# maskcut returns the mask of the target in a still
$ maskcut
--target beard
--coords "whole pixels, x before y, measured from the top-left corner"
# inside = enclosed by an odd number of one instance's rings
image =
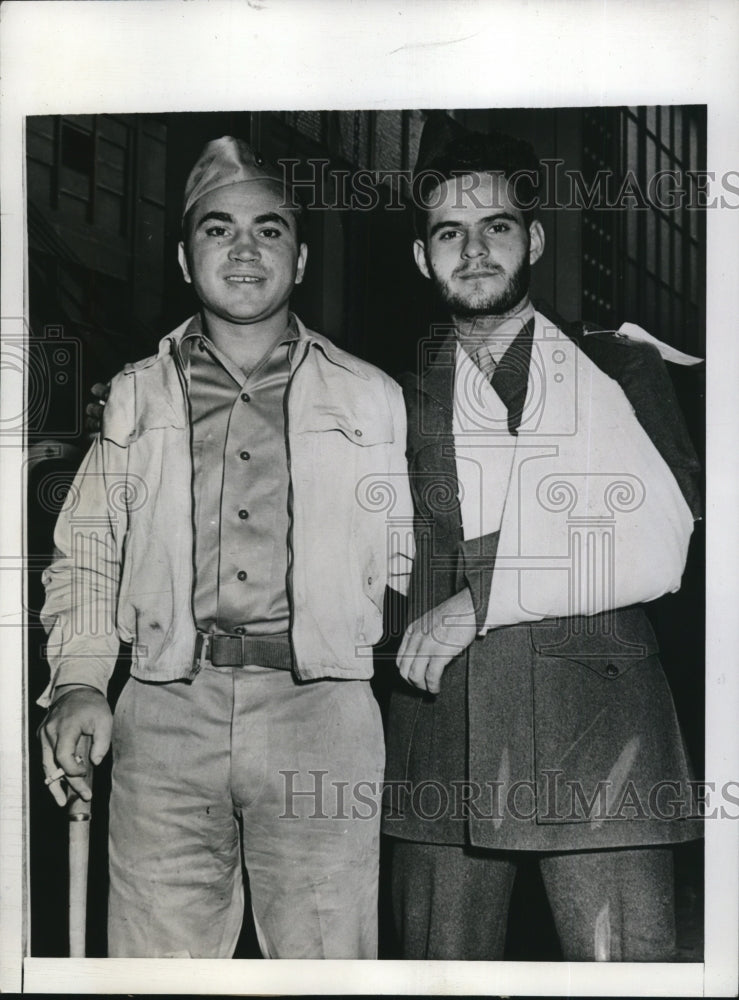
[[[439,277],[437,273],[430,269],[434,286],[452,315],[468,319],[485,315],[502,316],[512,311],[521,301],[529,290],[530,278],[530,264],[527,253],[516,269],[509,277],[503,289],[494,293],[477,292],[471,291],[466,295],[452,289],[450,283]]]

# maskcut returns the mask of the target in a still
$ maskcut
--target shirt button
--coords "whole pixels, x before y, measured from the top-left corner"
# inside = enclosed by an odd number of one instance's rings
[[[250,395],[245,392],[241,394],[241,400],[247,404],[250,400]]]
[[[606,672],[609,677],[616,677],[619,672],[617,667],[613,664],[609,663],[606,668]]]
[[[245,627],[241,626],[234,628],[234,633],[240,635],[244,635],[246,631]]]
[[[355,429],[355,431],[354,432],[357,437],[361,437],[362,435],[362,431],[359,429]]]
[[[237,577],[239,581],[245,581],[247,578],[247,572],[242,570],[237,573]]]
[[[249,516],[248,511],[245,509],[239,509],[238,514],[239,518],[243,520],[247,519]]]
[[[245,450],[240,452],[240,458],[245,461],[249,460],[250,458],[250,453]]]

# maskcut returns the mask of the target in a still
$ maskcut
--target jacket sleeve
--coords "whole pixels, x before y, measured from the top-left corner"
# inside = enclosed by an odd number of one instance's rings
[[[98,436],[82,462],[57,521],[54,536],[55,553],[52,563],[41,575],[47,596],[40,617],[48,636],[46,652],[51,672],[49,684],[37,703],[43,707],[50,706],[57,686],[75,683],[89,685],[105,693],[118,656],[119,642],[115,620],[123,541],[127,525],[126,496],[126,449]]]

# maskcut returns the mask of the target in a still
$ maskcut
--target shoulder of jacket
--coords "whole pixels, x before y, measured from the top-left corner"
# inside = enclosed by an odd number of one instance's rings
[[[576,344],[585,355],[597,364],[603,363],[608,371],[608,365],[616,365],[619,371],[622,365],[630,368],[634,366],[656,368],[664,368],[664,361],[658,347],[651,343],[633,339],[616,330],[606,330],[598,328],[595,324],[583,324],[581,333],[572,335]]]
[[[177,327],[159,340],[157,352],[136,361],[125,364],[119,375],[130,375],[157,365],[166,365],[172,363],[172,344],[180,342],[195,317],[190,316]]]
[[[158,367],[169,362],[170,358],[164,357],[160,354],[155,354],[135,362],[126,363],[122,369],[111,378],[110,385],[110,395],[108,401],[114,395],[124,398],[128,396],[133,397],[135,390],[135,378],[130,378],[141,372]]]
[[[616,332],[604,334],[599,332],[587,336],[584,350],[587,350],[587,341],[595,337],[593,344],[608,352],[610,356],[627,368],[667,369],[659,348],[650,343],[635,341]]]
[[[155,354],[135,362],[131,362],[126,364],[119,374],[122,376],[134,374],[139,371],[146,369],[154,365],[160,358],[158,354]]]
[[[382,369],[371,363],[358,358],[352,355],[348,355],[358,372],[371,381],[380,382],[393,392],[399,391],[398,382]]]
[[[384,371],[370,363],[357,359],[360,366],[358,372],[362,377],[356,384],[354,392],[359,393],[372,402],[373,407],[377,405],[388,408],[394,413],[396,418],[400,412],[405,418],[405,406],[402,389],[398,382]]]
[[[145,389],[138,389],[136,376],[145,371],[151,371],[156,383],[158,369],[162,370],[163,366],[171,362],[170,357],[160,352],[135,362],[126,364],[111,380],[109,394],[103,411],[102,436],[121,446],[126,446],[133,437],[136,420],[137,393]],[[146,391],[158,393],[157,385],[149,385]]]
[[[661,356],[657,345],[646,340],[636,339],[619,329],[605,328],[591,321],[584,320],[570,324],[566,332],[582,346],[588,343],[600,343],[646,355]]]
[[[398,391],[397,382],[387,373],[375,365],[362,359],[338,346],[328,338],[313,331],[307,331],[313,343],[320,347],[329,361],[340,366],[351,373],[374,383],[381,382],[392,391]]]

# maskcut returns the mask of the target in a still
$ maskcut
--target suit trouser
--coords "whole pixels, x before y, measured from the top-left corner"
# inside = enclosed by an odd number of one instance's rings
[[[384,766],[381,718],[368,682],[328,680],[298,685],[287,671],[259,667],[217,668],[207,666],[190,682],[155,684],[130,679],[119,700],[114,718],[110,843],[109,955],[124,957],[230,957],[233,953],[242,923],[243,906],[240,843],[248,876],[258,940],[265,958],[376,958],[379,833],[378,794]]]
[[[675,953],[673,859],[670,847],[640,848],[536,854],[565,959],[572,961],[671,961]],[[393,905],[404,959],[473,960],[502,960],[510,898],[520,852],[495,851],[452,845],[438,845],[395,840],[393,846]]]

